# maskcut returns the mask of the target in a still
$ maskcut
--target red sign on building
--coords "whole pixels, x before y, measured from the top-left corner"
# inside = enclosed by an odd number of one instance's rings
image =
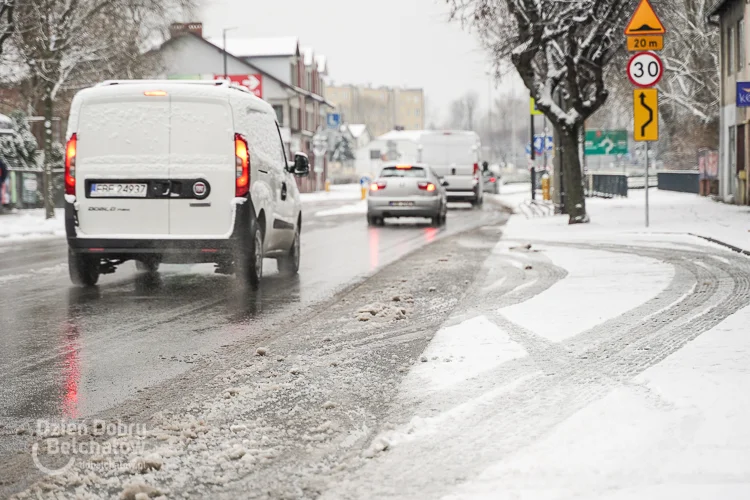
[[[246,74],[244,75],[227,75],[227,78],[234,83],[241,85],[247,88],[259,98],[263,98],[262,87],[262,74]],[[215,79],[223,79],[225,75],[218,75],[214,74]]]

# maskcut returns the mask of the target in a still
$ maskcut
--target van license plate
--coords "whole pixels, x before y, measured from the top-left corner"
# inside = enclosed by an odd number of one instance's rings
[[[145,198],[147,194],[147,184],[143,183],[92,183],[90,190],[90,197],[100,197],[104,198],[109,197],[132,197]]]
[[[391,203],[390,201],[390,206],[405,206],[403,207],[409,206],[413,206],[414,204],[414,202],[410,201],[392,201]]]

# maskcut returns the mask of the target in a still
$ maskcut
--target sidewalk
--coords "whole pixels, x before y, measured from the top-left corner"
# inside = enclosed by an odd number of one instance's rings
[[[724,204],[691,194],[662,191],[652,188],[649,192],[650,216],[650,228],[645,228],[645,190],[631,190],[627,199],[610,199],[590,198],[586,200],[587,208],[592,223],[569,226],[567,215],[527,220],[522,217],[512,217],[507,229],[515,238],[541,240],[587,241],[593,238],[601,242],[609,240],[619,241],[662,233],[678,235],[694,235],[719,241],[750,252],[750,207]],[[529,197],[519,199],[518,195],[501,196],[499,198],[514,207]]]
[[[55,209],[55,219],[45,220],[43,209],[29,209],[31,210],[11,211],[4,210],[0,215],[0,245],[21,240],[60,237],[65,236],[64,221],[64,209]]]

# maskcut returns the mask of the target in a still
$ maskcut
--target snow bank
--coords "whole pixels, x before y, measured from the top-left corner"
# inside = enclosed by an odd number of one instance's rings
[[[64,209],[55,209],[55,218],[47,220],[44,217],[44,210],[40,209],[32,209],[0,214],[0,244],[31,238],[43,238],[65,236],[64,221]]]
[[[674,270],[672,266],[653,259],[626,254],[597,250],[589,250],[559,247],[536,247],[554,263],[567,271],[567,276],[545,291],[526,301],[500,310],[501,314],[514,323],[553,342],[561,342],[608,320],[617,317],[657,296],[668,287],[674,275]]]
[[[357,200],[361,199],[361,189],[359,184],[344,184],[340,185],[331,185],[329,192],[323,191],[308,193],[301,193],[300,196],[302,203],[309,203],[327,201]]]
[[[349,204],[341,206],[336,208],[324,210],[316,212],[316,216],[320,217],[340,215],[361,214],[367,214],[367,200],[361,200],[360,202],[353,204]]]

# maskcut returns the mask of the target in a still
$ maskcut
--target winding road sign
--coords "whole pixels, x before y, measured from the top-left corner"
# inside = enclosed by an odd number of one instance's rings
[[[634,112],[634,141],[656,141],[659,137],[658,112],[658,89],[636,89],[633,96]]]
[[[657,84],[662,78],[664,71],[664,67],[661,59],[656,53],[650,52],[639,52],[631,57],[627,67],[628,76],[632,84],[645,88],[651,87]]]

